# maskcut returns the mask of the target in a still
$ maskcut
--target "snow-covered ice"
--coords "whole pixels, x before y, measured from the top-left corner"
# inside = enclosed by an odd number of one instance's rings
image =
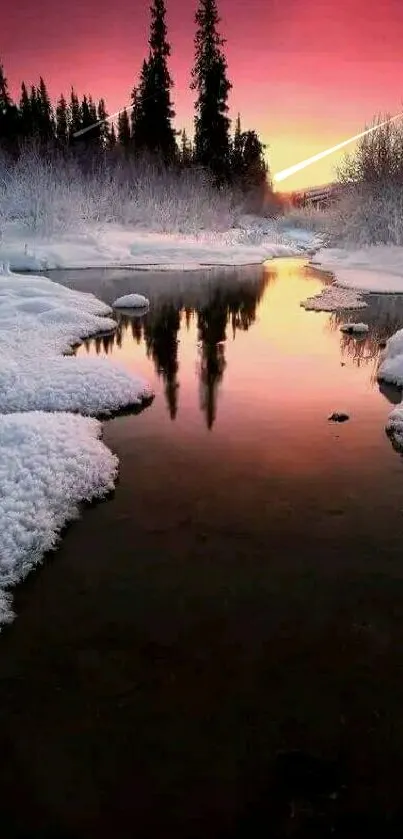
[[[144,309],[149,307],[149,300],[145,296],[135,293],[131,293],[118,298],[114,301],[113,306],[115,308],[139,308]]]
[[[84,337],[116,328],[116,322],[108,317],[112,310],[92,295],[76,292],[55,283],[44,277],[16,275],[3,268],[0,272],[0,623],[11,619],[11,598],[7,588],[24,577],[41,558],[44,552],[55,545],[57,534],[65,523],[76,514],[78,502],[101,496],[112,488],[117,469],[117,460],[99,440],[101,426],[98,421],[77,414],[108,414],[119,409],[139,405],[152,396],[147,384],[105,359],[77,358],[71,355],[62,356]]]
[[[11,597],[9,587],[22,580],[41,559],[45,552],[55,547],[58,534],[66,522],[77,516],[79,502],[102,497],[113,488],[119,461],[100,440],[101,426],[99,421],[71,414],[38,413],[14,414],[0,417],[0,624],[12,619]]]
[[[359,335],[363,334],[368,333],[369,329],[369,325],[361,322],[356,323],[348,323],[340,325],[340,331],[351,334],[359,334]]]

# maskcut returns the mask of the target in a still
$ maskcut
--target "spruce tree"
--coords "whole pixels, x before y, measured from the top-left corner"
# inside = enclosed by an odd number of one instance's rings
[[[69,111],[69,140],[71,144],[75,142],[74,134],[82,128],[81,114],[81,110],[80,105],[77,94],[73,88],[71,88]]]
[[[150,10],[151,18],[148,61],[144,61],[141,73],[138,95],[138,105],[136,117],[134,124],[134,141],[137,148],[160,156],[163,160],[168,161],[174,158],[176,149],[175,132],[172,126],[172,120],[175,115],[171,100],[171,91],[173,84],[168,68],[168,59],[171,53],[170,45],[167,40],[167,29],[165,19],[166,15],[165,0],[153,0]]]
[[[109,145],[109,136],[110,138],[108,122],[107,120],[108,116],[104,99],[102,98],[98,101],[97,114],[97,119],[99,123],[97,127],[98,143],[101,150],[105,150]]]
[[[188,137],[185,129],[181,132],[180,139],[180,162],[182,166],[187,167],[191,165],[193,157],[193,152],[191,143]]]
[[[31,85],[30,92],[30,98],[29,105],[31,114],[32,126],[32,137],[38,140],[40,139],[41,121],[41,117],[40,98],[39,93],[37,89],[34,85]]]
[[[267,178],[268,168],[264,156],[264,151],[265,147],[261,142],[256,132],[251,129],[243,134],[243,177],[246,189],[250,190],[264,188],[267,183]]]
[[[195,159],[201,165],[210,168],[214,175],[216,183],[220,184],[228,178],[230,165],[230,140],[229,135],[230,121],[227,115],[228,111],[227,99],[232,86],[227,77],[227,64],[223,48],[225,41],[218,33],[219,18],[216,0],[200,0],[195,19],[197,26],[195,38],[195,61],[192,73],[192,89],[197,91],[195,126]]]
[[[56,106],[56,132],[58,145],[62,148],[66,148],[68,144],[69,134],[69,116],[67,103],[62,93]]]
[[[117,139],[114,125],[112,122],[110,130],[108,133],[107,142],[107,148],[112,151],[116,147],[117,143]]]
[[[31,103],[27,88],[24,82],[21,83],[21,93],[19,106],[20,120],[20,126],[19,133],[22,140],[26,140],[33,135],[32,113],[31,108]]]
[[[130,147],[131,143],[131,138],[130,123],[128,114],[125,108],[118,116],[118,142],[121,147],[126,150]]]
[[[238,112],[235,129],[234,138],[232,146],[231,173],[233,179],[236,180],[242,176],[243,170],[243,156],[244,136],[241,129],[241,124],[240,115]]]
[[[0,62],[0,146],[10,151],[17,151],[18,140],[19,118],[18,111],[9,94],[7,80],[5,76],[2,64]]]
[[[55,136],[55,125],[53,111],[47,89],[43,78],[41,76],[39,87],[36,92],[36,96],[38,105],[39,127],[39,135],[41,140],[44,145],[47,145],[53,141]]]

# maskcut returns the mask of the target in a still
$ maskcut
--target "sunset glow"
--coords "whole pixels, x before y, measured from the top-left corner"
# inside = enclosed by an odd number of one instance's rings
[[[270,3],[265,0],[219,0],[222,33],[225,37],[229,76],[233,84],[229,105],[233,123],[239,110],[244,128],[255,128],[265,143],[271,170],[280,172],[339,143],[341,138],[355,135],[378,114],[395,113],[401,110],[402,86],[401,45],[403,41],[403,4],[396,0],[374,6],[369,14],[365,0],[341,0],[336,4],[328,0],[274,0]],[[36,84],[42,73],[53,100],[74,85],[79,95],[90,92],[95,99],[105,97],[109,113],[115,112],[128,102],[147,50],[149,19],[149,0],[116,0],[112,5],[105,0],[70,0],[67,14],[52,0],[15,0],[3,15],[0,53],[13,95],[18,98],[21,80]],[[192,134],[194,94],[189,88],[193,51],[195,0],[186,4],[181,0],[167,0],[168,33],[172,48],[170,67],[175,84],[173,95],[176,114],[175,126]],[[343,148],[288,177],[287,190],[329,182],[343,154]]]

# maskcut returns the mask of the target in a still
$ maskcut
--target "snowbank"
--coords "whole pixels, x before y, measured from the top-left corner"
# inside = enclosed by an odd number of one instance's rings
[[[66,521],[78,516],[78,502],[102,497],[113,488],[119,460],[100,442],[101,424],[96,420],[68,414],[37,413],[0,416],[0,533],[1,545],[0,558],[0,623],[9,622],[13,617],[9,587],[22,580],[41,559],[45,552],[55,547],[58,534]]]
[[[203,232],[193,236],[175,234],[153,233],[136,229],[127,229],[111,224],[100,227],[88,227],[80,234],[69,234],[48,239],[33,236],[18,225],[6,225],[0,245],[0,261],[7,261],[15,271],[117,267],[145,268],[163,270],[177,268],[188,270],[221,265],[236,266],[258,264],[275,257],[303,255],[314,239],[305,236],[297,240],[278,232],[275,223],[269,219],[247,217],[240,220],[239,226],[223,233]]]
[[[149,307],[149,300],[144,296],[140,294],[132,293],[133,294],[128,294],[118,298],[114,301],[113,306],[115,308],[130,308],[128,309],[139,308],[144,309]]]
[[[83,294],[58,285],[44,277],[20,276],[3,269],[0,273],[0,624],[12,618],[8,587],[23,578],[41,558],[44,552],[55,545],[56,536],[66,521],[76,515],[78,502],[103,495],[112,488],[117,469],[117,460],[99,440],[101,427],[98,421],[66,412],[103,415],[119,409],[139,405],[152,396],[147,384],[104,359],[79,358],[61,355],[83,338],[116,327],[115,321],[107,317],[111,309],[91,294]]]
[[[333,273],[339,286],[356,290],[377,293],[403,293],[403,247],[381,245],[383,246],[369,246],[364,248],[352,250],[337,248],[325,248],[319,249],[310,264],[323,270]]]

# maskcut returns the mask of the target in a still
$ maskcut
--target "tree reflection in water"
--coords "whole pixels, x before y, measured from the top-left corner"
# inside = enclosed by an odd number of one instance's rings
[[[170,417],[175,420],[178,410],[179,382],[178,337],[183,320],[183,329],[190,330],[193,319],[197,321],[198,347],[198,367],[200,398],[200,407],[205,417],[207,428],[212,429],[217,413],[217,395],[226,369],[225,344],[229,327],[234,341],[237,331],[247,331],[256,320],[257,307],[263,296],[264,290],[270,276],[268,272],[255,270],[253,279],[246,278],[218,285],[213,284],[203,288],[193,287],[185,297],[179,296],[152,302],[149,312],[139,317],[122,312],[117,314],[117,327],[114,333],[85,340],[84,344],[88,352],[94,347],[97,354],[111,355],[114,347],[121,348],[124,336],[129,333],[137,345],[145,344],[147,356],[152,358],[157,375],[163,379],[165,397]]]

